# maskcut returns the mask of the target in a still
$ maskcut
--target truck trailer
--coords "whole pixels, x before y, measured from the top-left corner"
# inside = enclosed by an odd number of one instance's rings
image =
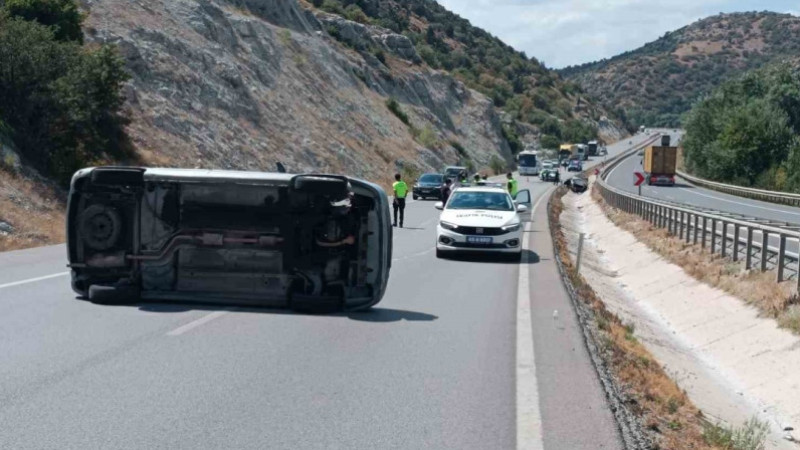
[[[591,156],[598,156],[599,152],[599,144],[597,140],[593,140],[588,142],[588,155]]]
[[[655,185],[674,186],[675,180],[677,157],[677,147],[663,146],[650,146],[645,149],[643,161],[643,166],[646,178],[647,185]]]

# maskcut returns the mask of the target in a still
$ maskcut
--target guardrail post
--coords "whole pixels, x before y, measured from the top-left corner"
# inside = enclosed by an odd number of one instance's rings
[[[785,260],[784,260],[786,248],[786,240],[787,236],[781,233],[779,241],[779,247],[777,267],[777,280],[780,284],[780,282],[784,281]]]
[[[760,264],[761,266],[761,271],[764,272],[767,270],[768,246],[769,234],[767,231],[762,230],[761,258]]]
[[[703,215],[702,225],[703,229],[702,230],[702,242],[701,246],[704,250],[706,248],[707,234],[707,217]]]
[[[746,256],[746,270],[750,270],[752,268],[752,264],[753,232],[753,228],[749,226],[747,228],[747,233]]]
[[[717,221],[716,219],[712,219],[711,234],[711,245],[710,249],[712,254],[714,254],[716,249],[716,225]]]
[[[686,243],[690,243],[691,223],[691,218],[692,214],[687,212],[685,216],[685,229],[684,238]]]
[[[727,248],[728,234],[727,236],[728,223],[723,221],[722,224],[721,250],[721,256],[726,258],[727,254]]]
[[[665,228],[665,226],[664,207],[659,205],[658,207],[657,205],[657,226],[660,228]]]
[[[734,224],[734,230],[733,253],[733,260],[737,263],[739,260],[739,249],[740,245],[739,241],[740,237],[740,227],[738,224]]]
[[[675,210],[670,208],[670,234],[674,236],[677,232],[677,221],[678,211]]]
[[[683,239],[683,237],[685,229],[684,221],[685,217],[685,212],[680,210],[679,219],[678,239]]]
[[[693,214],[694,218],[694,224],[693,243],[695,245],[697,245],[698,241],[698,235],[699,231],[698,227],[699,223],[699,218],[700,217],[695,214]]]

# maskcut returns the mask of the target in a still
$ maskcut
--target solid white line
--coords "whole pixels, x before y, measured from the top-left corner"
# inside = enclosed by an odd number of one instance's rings
[[[194,321],[190,322],[167,333],[168,336],[178,336],[187,332],[193,329],[209,322],[225,315],[231,311],[215,311],[204,316]]]
[[[766,210],[785,214],[796,215],[800,216],[800,213],[794,212],[778,209],[763,207],[743,202],[734,201],[714,196],[701,193],[696,191],[697,188],[693,189],[683,188],[679,188],[693,194],[694,194],[721,201],[735,204],[743,206]]]
[[[517,298],[516,355],[516,449],[543,449],[543,433],[538,391],[532,330],[529,270],[529,253],[523,253],[519,273]],[[525,223],[522,247],[524,252],[529,246],[529,239],[532,221]],[[539,199],[531,210],[531,218],[540,204],[547,196],[552,188],[550,188]]]
[[[32,283],[49,279],[65,276],[71,272],[63,272],[61,273],[53,274],[40,277],[23,280],[15,282],[8,283],[0,285],[0,289]]]

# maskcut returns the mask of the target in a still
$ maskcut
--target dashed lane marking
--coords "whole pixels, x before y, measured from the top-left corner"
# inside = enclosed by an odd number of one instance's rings
[[[70,272],[63,272],[39,277],[3,284],[0,284],[0,289],[8,288],[37,282],[69,275]]]

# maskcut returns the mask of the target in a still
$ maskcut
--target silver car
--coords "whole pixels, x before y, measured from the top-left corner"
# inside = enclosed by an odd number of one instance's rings
[[[388,199],[384,191],[375,184],[342,176],[202,170],[100,167],[81,170],[74,175],[69,196],[67,224],[68,259],[72,274],[72,288],[80,295],[98,303],[126,303],[141,300],[172,300],[198,302],[229,303],[310,310],[365,309],[379,303],[385,291],[391,266],[392,236]]]

